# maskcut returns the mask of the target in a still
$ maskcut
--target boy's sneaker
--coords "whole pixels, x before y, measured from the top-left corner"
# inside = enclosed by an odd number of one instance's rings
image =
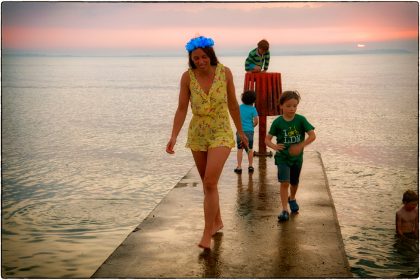
[[[294,200],[290,200],[290,196],[288,199],[288,202],[292,213],[295,213],[299,211],[299,207],[296,201],[296,199]]]
[[[289,213],[286,211],[284,209],[278,217],[278,220],[281,221],[285,221],[289,220]]]

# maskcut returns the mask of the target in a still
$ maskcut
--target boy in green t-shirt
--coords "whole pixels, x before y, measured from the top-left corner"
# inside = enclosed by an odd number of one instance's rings
[[[296,91],[287,91],[282,93],[280,100],[280,106],[284,113],[273,121],[268,134],[265,139],[265,144],[276,151],[275,158],[275,163],[278,168],[278,179],[280,183],[280,197],[283,210],[278,217],[279,221],[288,221],[289,215],[287,204],[289,204],[292,213],[297,213],[299,209],[295,196],[298,188],[300,172],[302,167],[303,159],[303,148],[313,142],[316,138],[313,126],[307,121],[305,117],[295,113],[300,100],[300,94]],[[274,136],[277,138],[276,145],[271,141]],[[305,133],[309,136],[305,140]],[[290,185],[290,197],[289,194],[289,184]]]

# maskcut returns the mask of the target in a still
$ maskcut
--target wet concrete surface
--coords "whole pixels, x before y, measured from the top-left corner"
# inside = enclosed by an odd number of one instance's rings
[[[340,278],[352,278],[349,267],[333,202],[320,155],[314,151],[305,151],[303,168],[297,198],[300,208],[299,214],[291,215],[290,220],[279,224],[277,218],[280,210],[279,184],[277,180],[277,170],[273,158],[259,157],[254,159],[255,172],[250,176],[245,167],[243,174],[237,175],[232,171],[236,166],[236,153],[232,152],[226,164],[219,182],[220,203],[224,229],[214,236],[211,251],[204,251],[197,246],[204,226],[203,209],[203,193],[200,178],[195,167],[178,183],[151,213],[121,244],[92,276],[92,278],[275,278],[323,278],[327,277]],[[242,166],[247,167],[247,162]]]

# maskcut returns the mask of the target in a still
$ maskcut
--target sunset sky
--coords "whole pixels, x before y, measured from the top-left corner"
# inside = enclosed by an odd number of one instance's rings
[[[417,52],[418,30],[418,2],[298,2],[292,3],[276,2],[225,3],[221,2],[205,3],[176,3],[164,2],[158,3],[108,2],[2,2],[2,50],[37,51],[75,51],[120,50],[141,53],[150,53],[168,52],[184,54],[186,41],[198,34],[214,38],[216,50],[233,51],[247,50],[254,47],[260,39],[265,38],[270,42],[270,49],[274,52],[297,50],[378,49],[404,49]]]

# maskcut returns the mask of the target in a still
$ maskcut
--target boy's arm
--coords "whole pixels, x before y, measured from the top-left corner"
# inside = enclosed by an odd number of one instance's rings
[[[264,71],[267,71],[269,66],[270,60],[270,55],[269,50],[265,55]]]
[[[308,136],[305,140],[304,143],[304,147],[305,147],[310,144],[314,141],[315,141],[316,137],[314,130],[311,130],[307,132]]]
[[[259,121],[258,115],[257,117],[256,115],[253,119],[253,126],[256,127],[258,125]]]
[[[305,147],[315,141],[316,137],[314,130],[312,130],[305,132],[309,135],[308,136],[305,140],[301,142],[296,144],[292,144],[289,148],[289,153],[292,155],[296,156],[300,154]]]
[[[253,55],[253,50],[251,50],[248,55],[248,56],[245,61],[245,71],[249,71],[252,70],[250,67],[251,64],[256,64],[256,62],[255,62],[253,57],[254,53]]]
[[[269,134],[267,134],[265,138],[265,144],[269,147],[276,151],[280,151],[285,149],[284,144],[274,144],[272,141],[273,136]]]
[[[403,236],[402,225],[402,221],[400,216],[398,212],[396,214],[396,233],[401,236]]]

